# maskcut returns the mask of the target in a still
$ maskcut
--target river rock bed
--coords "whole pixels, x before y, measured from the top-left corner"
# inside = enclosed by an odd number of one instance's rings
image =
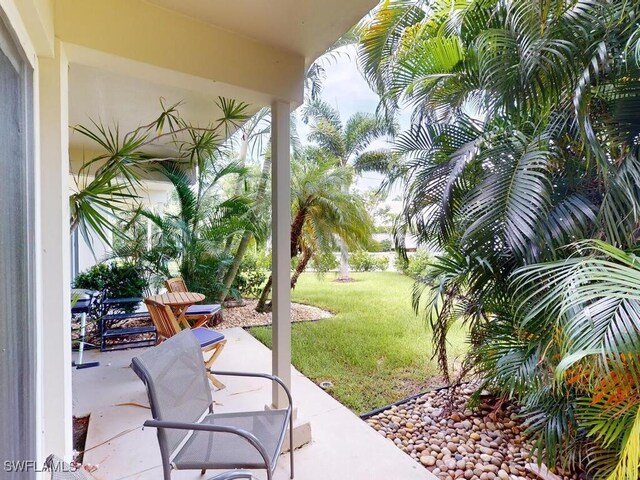
[[[394,406],[366,420],[369,425],[391,441],[399,448],[442,480],[464,479],[469,480],[509,480],[550,479],[577,480],[579,476],[547,471],[543,465],[541,474],[534,458],[531,454],[532,447],[523,434],[524,427],[518,417],[516,406],[506,403],[496,408],[495,399],[482,395],[479,407],[474,411],[468,408],[469,397],[475,390],[472,385],[465,385],[457,389],[453,405],[448,404],[447,390],[432,391],[399,406]]]

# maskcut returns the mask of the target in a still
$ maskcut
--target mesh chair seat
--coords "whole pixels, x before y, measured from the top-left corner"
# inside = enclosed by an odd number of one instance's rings
[[[176,469],[227,469],[236,468],[257,469],[264,468],[264,461],[256,449],[240,436],[228,433],[195,431],[173,459],[172,463]],[[265,448],[269,456],[270,468],[274,469],[282,445],[283,437],[280,433],[286,429],[288,412],[284,410],[244,412],[207,415],[200,423],[239,428],[255,435]]]

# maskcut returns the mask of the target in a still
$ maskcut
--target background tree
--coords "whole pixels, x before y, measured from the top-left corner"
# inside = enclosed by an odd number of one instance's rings
[[[321,100],[314,100],[304,107],[303,114],[303,120],[310,125],[309,140],[313,142],[329,156],[333,157],[340,167],[352,166],[357,174],[368,171],[389,172],[393,158],[392,151],[384,148],[375,149],[371,147],[375,140],[393,137],[397,129],[397,125],[386,117],[378,117],[372,114],[358,113],[352,115],[343,125],[338,111],[327,103]],[[348,247],[344,242],[340,242],[340,248],[341,256],[339,280],[349,280]],[[344,184],[345,193],[349,190],[352,184]]]
[[[405,182],[403,211],[395,233],[400,248],[406,233],[414,233],[421,243],[443,252],[415,285],[414,307],[425,297],[440,366],[447,375],[446,335],[450,325],[460,317],[469,325],[471,347],[466,369],[474,369],[496,392],[519,401],[529,420],[528,433],[536,438],[540,456],[549,464],[582,465],[598,478],[629,479],[638,477],[638,448],[635,422],[638,410],[638,299],[620,300],[628,290],[627,277],[612,274],[635,259],[622,251],[635,248],[640,217],[638,142],[640,101],[640,72],[635,57],[638,2],[486,0],[447,1],[391,0],[383,2],[360,27],[359,61],[365,77],[381,98],[380,110],[392,113],[405,104],[413,109],[413,126],[396,141],[404,162],[390,181]],[[616,405],[607,401],[605,370],[629,380]],[[584,239],[607,240],[591,255],[574,242]],[[605,281],[605,271],[612,276],[607,289],[597,296],[594,289]]]
[[[351,168],[337,165],[334,158],[319,157],[316,149],[306,149],[305,154],[292,163],[292,201],[291,256],[298,261],[291,280],[291,285],[293,289],[298,278],[312,258],[334,250],[336,237],[346,244],[352,247],[365,245],[369,242],[372,230],[372,222],[364,205],[358,197],[349,193],[347,188],[352,180]],[[256,310],[262,312],[266,310],[268,297],[271,290],[272,277],[270,276],[260,296]]]

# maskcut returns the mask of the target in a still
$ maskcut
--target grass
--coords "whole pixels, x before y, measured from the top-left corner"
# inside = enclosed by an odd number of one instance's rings
[[[352,410],[359,414],[396,401],[423,390],[429,385],[437,382],[438,371],[435,361],[431,359],[431,335],[422,316],[415,316],[411,306],[411,292],[413,280],[401,274],[392,272],[352,273],[356,281],[349,283],[334,283],[332,274],[320,279],[314,274],[306,273],[302,275],[293,294],[293,301],[320,307],[335,312],[335,317],[315,322],[296,323],[292,325],[292,356],[294,366],[315,382],[328,380],[334,384],[327,391]],[[450,337],[450,354],[452,359],[461,356],[466,349],[464,328],[459,325],[453,325]],[[271,346],[271,327],[251,328],[251,333],[267,346]]]

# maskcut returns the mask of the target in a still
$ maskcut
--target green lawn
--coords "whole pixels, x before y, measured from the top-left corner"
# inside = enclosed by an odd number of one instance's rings
[[[404,398],[425,388],[427,384],[432,384],[438,374],[435,362],[431,360],[431,336],[424,319],[414,314],[411,305],[411,291],[413,280],[399,273],[384,272],[379,273],[354,273],[355,283],[338,283],[333,281],[334,275],[326,275],[323,280],[311,273],[303,273],[293,294],[293,301],[317,306],[334,312],[336,317],[315,322],[294,323],[292,337],[293,365],[315,382],[328,380],[335,385],[327,391],[358,414]],[[460,357],[465,351],[465,334],[462,327],[455,325],[450,337],[450,358]],[[271,345],[271,327],[252,328],[250,332],[267,346]]]

